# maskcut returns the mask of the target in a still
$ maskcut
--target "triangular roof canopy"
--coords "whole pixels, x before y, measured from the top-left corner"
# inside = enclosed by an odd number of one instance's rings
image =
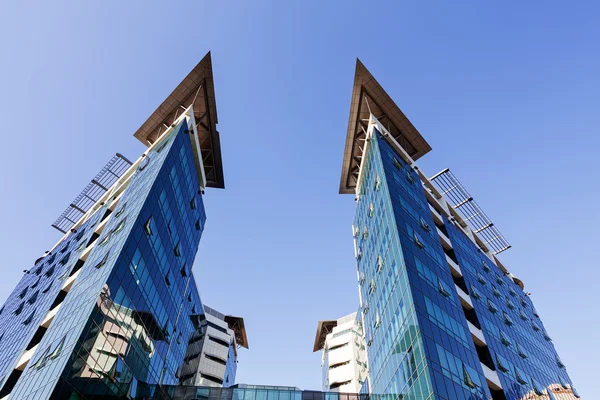
[[[361,62],[357,59],[354,83],[342,170],[339,193],[344,194],[353,193],[357,183],[368,120],[371,113],[387,128],[395,139],[415,161],[431,150],[430,146],[420,134],[404,114]]]
[[[224,182],[219,134],[216,128],[218,122],[212,68],[211,55],[209,51],[205,56],[192,70],[134,134],[137,139],[147,146],[151,145],[171,125],[183,111],[193,103],[194,107],[194,114],[202,156],[203,163],[208,187],[224,188]]]

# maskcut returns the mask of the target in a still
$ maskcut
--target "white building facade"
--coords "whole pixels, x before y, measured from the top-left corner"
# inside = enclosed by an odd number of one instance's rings
[[[364,333],[362,321],[356,312],[336,320],[319,321],[315,340],[314,351],[322,350],[322,390],[327,392],[332,391],[347,393],[359,393],[362,386],[367,377],[368,368]]]

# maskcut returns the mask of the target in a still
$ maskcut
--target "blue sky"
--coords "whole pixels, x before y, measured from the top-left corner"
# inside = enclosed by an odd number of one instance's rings
[[[337,194],[356,56],[360,58],[434,148],[419,164],[429,176],[449,166],[514,246],[501,257],[510,270],[524,281],[580,393],[587,398],[597,391],[598,334],[600,323],[597,257],[600,218],[595,202],[600,194],[597,160],[600,94],[599,7],[596,2],[402,1],[252,1],[126,2],[32,1],[4,2],[0,8],[0,119],[4,122],[0,182],[3,214],[0,245],[3,256],[0,300],[4,300],[32,262],[61,236],[49,225],[116,151],[135,159],[144,149],[131,135],[208,50],[212,51],[226,189],[206,191],[208,221],[194,269],[204,302],[218,310],[245,317],[251,350],[241,351],[238,382],[291,385],[307,389],[320,387],[320,355],[311,353],[317,320],[341,317],[356,310],[358,300],[350,224],[355,210],[352,196]]]

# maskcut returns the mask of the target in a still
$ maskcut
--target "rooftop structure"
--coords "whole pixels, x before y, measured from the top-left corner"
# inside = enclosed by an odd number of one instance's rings
[[[145,145],[149,146],[157,140],[165,131],[171,127],[184,111],[193,105],[193,115],[195,122],[195,131],[197,135],[201,151],[201,156],[195,160],[198,168],[205,172],[205,187],[224,188],[224,181],[219,134],[216,127],[218,121],[214,88],[211,56],[210,51],[192,70],[141,126],[133,135]]]
[[[374,78],[361,61],[357,59],[348,127],[343,160],[339,194],[352,194],[357,185],[359,172],[366,139],[368,122],[371,114],[375,116],[388,130],[393,138],[404,148],[411,158],[417,160],[431,150],[430,146],[382,87]]]

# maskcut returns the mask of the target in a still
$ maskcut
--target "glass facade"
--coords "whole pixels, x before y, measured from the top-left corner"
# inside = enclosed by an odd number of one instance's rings
[[[294,387],[269,386],[255,385],[247,385],[242,384],[227,388],[203,387],[192,387],[181,386],[168,388],[170,399],[177,400],[285,400],[367,400],[369,396],[353,393],[326,392],[314,391],[303,391]]]
[[[2,397],[9,393],[13,399],[86,399],[113,396],[119,398],[136,398],[150,395],[149,390],[179,383],[178,375],[190,337],[203,313],[203,308],[191,269],[206,219],[186,119],[174,127],[161,144],[147,154],[138,166],[125,190],[104,204],[75,232],[71,233],[26,274],[4,306],[1,313],[0,369],[2,376]],[[20,366],[17,357],[28,349],[30,358],[26,366]],[[43,321],[54,314],[49,325]]]
[[[462,229],[444,217],[443,224],[436,225],[424,186],[419,175],[377,130],[373,129],[363,160],[357,196],[357,207],[353,229],[361,305],[367,340],[369,371],[368,389],[372,396],[387,396],[411,399],[504,399],[517,400],[539,396],[556,397],[556,393],[576,393],[547,333],[529,297],[513,279],[484,254]],[[460,267],[463,276],[453,276],[449,259]],[[452,243],[444,249],[443,242]]]

